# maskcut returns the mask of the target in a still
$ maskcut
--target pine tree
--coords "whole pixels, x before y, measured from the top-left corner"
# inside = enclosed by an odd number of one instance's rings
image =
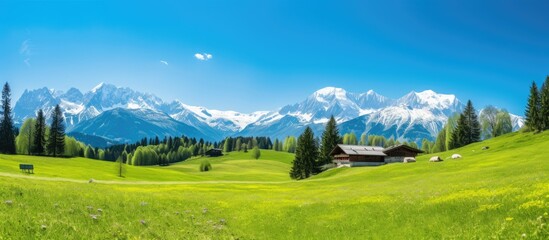
[[[320,165],[328,164],[332,162],[332,157],[330,154],[332,150],[336,147],[339,142],[340,137],[339,132],[335,119],[332,115],[328,122],[322,135],[321,144],[320,149],[319,164]]]
[[[65,130],[63,114],[59,105],[56,105],[52,115],[52,121],[50,129],[50,132],[46,148],[47,148],[48,153],[52,154],[54,157],[60,154],[64,153],[65,142],[64,137],[65,139]]]
[[[316,170],[315,162],[318,155],[318,151],[315,144],[314,135],[311,128],[307,127],[303,133],[298,137],[296,152],[292,167],[290,171],[290,178],[299,180],[307,178],[313,174]]]
[[[276,138],[273,145],[273,150],[276,151],[280,151],[279,146],[279,142],[278,138]]]
[[[469,100],[463,112],[459,117],[456,128],[452,134],[449,148],[452,149],[457,148],[476,142],[480,141],[481,128],[475,110],[471,101]]]
[[[461,147],[465,145],[466,145],[466,140],[467,132],[469,131],[468,128],[464,114],[461,114],[458,120],[458,123],[456,128],[452,133],[448,147],[448,149],[453,149]]]
[[[42,109],[39,109],[36,120],[34,130],[35,128],[35,132],[33,148],[32,153],[35,154],[39,155],[43,155],[45,150],[46,137],[45,135],[46,131],[46,127],[44,114]]]
[[[6,82],[3,88],[2,93],[1,105],[2,105],[0,110],[2,117],[0,121],[0,153],[9,154],[16,154],[15,139],[14,126],[11,111],[11,90],[9,84]]]
[[[525,124],[530,130],[537,131],[541,131],[541,123],[540,118],[541,120],[540,111],[540,99],[538,90],[537,86],[535,82],[533,82],[531,87],[530,90],[530,94],[527,105],[525,115],[526,119],[525,120]]]
[[[465,139],[462,146],[472,143],[480,141],[481,128],[480,124],[478,120],[478,117],[471,101],[469,99],[462,115],[464,119],[465,123],[465,127],[461,129],[465,132],[462,132],[466,135],[464,137]],[[459,126],[459,121],[458,124]]]
[[[540,99],[541,124],[543,128],[543,130],[548,130],[549,128],[549,76],[547,76],[545,81],[542,86],[541,90]]]

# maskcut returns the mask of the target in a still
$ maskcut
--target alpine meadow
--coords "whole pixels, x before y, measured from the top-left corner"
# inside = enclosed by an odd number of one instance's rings
[[[549,3],[542,1],[519,2],[483,1],[409,1],[387,2],[341,1],[298,2],[288,1],[159,1],[146,3],[138,1],[0,1],[0,199],[0,239],[523,239],[549,239],[549,50]]]

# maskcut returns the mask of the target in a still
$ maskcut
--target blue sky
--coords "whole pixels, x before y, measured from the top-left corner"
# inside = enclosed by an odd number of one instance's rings
[[[155,94],[166,100],[179,99],[188,104],[217,109],[242,111],[273,110],[284,105],[300,101],[316,90],[328,86],[341,87],[353,92],[365,92],[370,89],[388,97],[397,98],[411,91],[433,90],[437,92],[456,94],[463,102],[470,98],[477,108],[490,104],[505,108],[522,116],[531,81],[541,83],[549,73],[549,1],[388,1],[256,1],[150,1],[146,3],[126,1],[0,1],[0,81],[12,84],[14,99],[18,99],[24,89],[47,87],[65,90],[72,86],[87,91],[102,81]]]

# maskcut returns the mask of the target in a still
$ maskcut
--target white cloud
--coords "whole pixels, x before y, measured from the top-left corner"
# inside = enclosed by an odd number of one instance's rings
[[[194,57],[199,60],[204,61],[205,61],[209,60],[213,58],[213,55],[208,53],[198,53],[194,54]]]
[[[22,42],[19,51],[20,53],[24,58],[23,62],[28,66],[30,66],[30,56],[32,55],[30,39],[26,39],[26,40]]]
[[[30,39],[26,39],[28,40],[23,41],[20,48],[20,54],[27,56],[31,55],[31,52]]]
[[[160,59],[160,63],[161,63],[167,66],[169,65],[167,61],[161,60]]]

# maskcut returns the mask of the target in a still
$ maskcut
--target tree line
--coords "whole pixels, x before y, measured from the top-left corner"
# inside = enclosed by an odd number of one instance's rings
[[[17,130],[14,126],[11,104],[11,89],[7,81],[3,86],[1,103],[0,136],[0,153],[9,154],[48,155],[55,156],[71,156],[77,152],[74,148],[80,148],[79,144],[75,139],[65,137],[65,131],[64,118],[60,106],[56,105],[51,116],[51,123],[49,127],[45,124],[45,115],[42,109],[38,110],[36,119],[32,118],[27,119],[23,124],[21,129]]]
[[[340,143],[354,145],[364,145],[384,147],[388,147],[403,144],[416,148],[419,146],[413,141],[405,142],[400,142],[392,137],[388,139],[383,136],[362,134],[359,141],[354,133],[348,133],[340,137],[335,120],[332,115],[322,135],[321,143],[316,142],[312,129],[307,127],[297,140],[296,153],[289,175],[292,179],[303,179],[320,172],[326,168],[326,166],[332,162],[331,151]],[[441,152],[461,147],[481,140],[481,134],[484,134],[484,138],[496,137],[500,135],[508,133],[512,131],[512,125],[510,114],[505,110],[499,110],[489,105],[481,114],[480,121],[472,102],[469,100],[462,112],[451,117],[439,133],[434,142],[424,139],[421,142],[421,149],[427,153]],[[543,125],[549,127],[549,119],[545,119],[548,121],[548,125]]]
[[[545,80],[540,89],[539,90],[535,81],[532,82],[525,112],[525,131],[532,131],[537,133],[542,131],[549,130],[549,76],[547,76]]]

